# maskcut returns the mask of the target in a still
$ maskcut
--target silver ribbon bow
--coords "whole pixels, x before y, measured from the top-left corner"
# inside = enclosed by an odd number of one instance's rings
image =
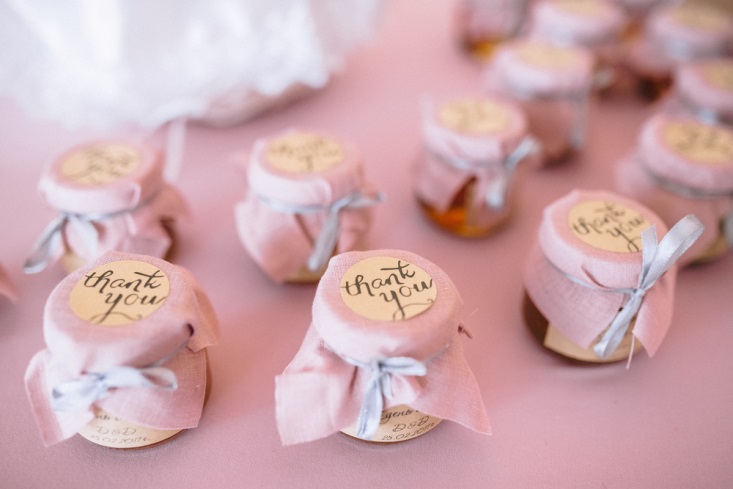
[[[629,294],[630,298],[616,316],[593,350],[599,358],[607,358],[618,347],[642,304],[645,294],[656,282],[681,256],[698,238],[704,230],[704,226],[695,215],[687,215],[675,224],[659,243],[657,241],[656,228],[653,226],[644,230],[641,235],[642,239],[642,269],[640,274],[638,287],[631,289],[616,289],[612,291]]]
[[[458,158],[447,158],[434,152],[437,158],[455,168],[472,173],[478,177],[494,168],[498,168],[498,176],[489,181],[484,199],[487,205],[494,210],[501,211],[505,207],[509,188],[519,163],[531,154],[539,150],[540,144],[534,137],[527,136],[520,143],[503,161],[495,165],[491,162],[472,162],[465,156]],[[454,153],[461,153],[457,148],[452,148]]]
[[[347,363],[369,371],[370,376],[356,423],[357,435],[361,439],[371,440],[378,429],[381,419],[384,403],[384,397],[392,398],[391,375],[416,376],[426,376],[427,369],[425,363],[409,357],[398,357],[375,359],[368,363],[363,362],[340,355]]]
[[[312,252],[307,261],[307,266],[310,271],[316,271],[325,266],[336,245],[339,236],[340,224],[340,212],[345,209],[355,209],[367,207],[384,201],[384,194],[378,192],[373,196],[367,196],[360,191],[356,191],[343,197],[328,205],[298,205],[280,201],[259,195],[259,199],[274,210],[280,212],[292,214],[309,214],[326,213],[326,219],[320,233],[314,243]]]
[[[39,272],[46,268],[51,260],[58,256],[63,248],[63,229],[68,224],[73,226],[89,250],[95,255],[98,239],[98,232],[94,224],[95,219],[90,216],[62,212],[45,228],[40,237],[34,245],[31,254],[24,264],[24,271],[29,274]]]
[[[52,390],[52,407],[54,411],[66,411],[86,409],[98,400],[108,397],[112,389],[121,388],[154,388],[172,391],[177,389],[177,379],[174,372],[166,368],[158,366],[139,368],[124,366],[116,366],[103,373],[86,373],[75,379],[58,384]]]

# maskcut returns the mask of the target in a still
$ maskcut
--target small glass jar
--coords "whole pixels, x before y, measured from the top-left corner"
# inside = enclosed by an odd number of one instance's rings
[[[44,320],[44,336],[47,347],[32,358],[25,375],[26,391],[45,446],[56,444],[77,434],[98,445],[123,449],[149,447],[168,440],[182,431],[198,426],[209,385],[206,348],[217,343],[218,324],[213,308],[188,271],[151,256],[110,252],[66,277],[52,292],[47,302]]]
[[[525,268],[524,283],[525,289],[524,314],[528,326],[544,347],[561,355],[578,361],[600,363],[625,359],[643,347],[651,357],[656,353],[670,325],[676,272],[675,259],[664,260],[668,255],[674,257],[685,251],[702,230],[702,224],[692,216],[686,217],[668,236],[665,223],[649,209],[634,201],[606,191],[580,191],[576,190],[550,204],[544,211],[537,242],[531,249]],[[655,254],[656,237],[660,238],[664,252]]]
[[[641,129],[636,149],[631,155],[620,161],[616,168],[617,188],[652,209],[668,224],[674,223],[688,213],[694,213],[706,226],[705,232],[682,258],[679,264],[702,263],[712,261],[724,255],[733,245],[733,129],[718,125],[706,123],[689,116],[665,114],[657,114],[646,121]]]
[[[521,108],[511,100],[494,97],[456,97],[425,106],[422,118],[422,128],[425,151],[416,169],[416,196],[425,215],[442,228],[463,237],[477,237],[490,233],[509,218],[513,205],[515,190],[519,183],[520,164],[539,151],[538,145],[528,133],[527,120]]]
[[[460,0],[457,5],[456,12],[455,28],[461,47],[479,61],[484,62],[489,60],[497,46],[503,42],[516,36],[521,30],[524,24],[528,0]]]
[[[0,264],[0,294],[8,299],[13,302],[17,302],[18,297],[17,292],[11,281],[10,277],[4,268]]]
[[[561,46],[583,47],[593,51],[596,57],[595,78],[594,83],[596,90],[605,90],[612,85],[620,55],[620,42],[627,25],[627,19],[624,11],[621,7],[609,0],[541,0],[533,4],[530,26],[529,37]]]
[[[490,93],[511,98],[519,102],[528,118],[529,130],[542,144],[543,156],[541,160],[546,164],[562,161],[572,156],[584,146],[587,122],[588,98],[593,85],[594,55],[585,48],[563,47],[528,39],[521,39],[506,43],[498,48],[485,73],[486,90]]]
[[[728,58],[717,58],[708,60],[682,64],[675,70],[675,90],[670,105],[672,110],[682,113],[689,114],[706,122],[722,124],[733,128],[733,60]]]
[[[626,63],[637,79],[637,90],[644,99],[654,101],[667,92],[673,83],[674,69],[682,63],[705,59],[730,55],[731,51],[730,43],[733,39],[733,19],[723,11],[712,6],[693,3],[662,5],[654,9],[647,18],[642,36],[630,45],[626,54]]]
[[[339,431],[365,441],[389,443],[413,439],[430,431],[442,420],[452,420],[481,433],[488,433],[490,428],[476,380],[465,360],[460,339],[462,302],[454,285],[441,269],[422,257],[405,251],[391,250],[377,250],[365,252],[347,252],[334,257],[318,286],[313,305],[313,319],[299,352],[276,382],[277,425],[283,445],[314,441]]]
[[[69,273],[110,250],[165,257],[172,247],[174,221],[186,208],[184,200],[178,191],[163,179],[163,159],[161,153],[151,148],[120,141],[99,141],[75,147],[61,156],[45,169],[39,182],[39,191],[44,201],[59,213],[58,217],[48,225],[37,242],[24,267],[27,273],[39,272],[58,259]]]
[[[298,130],[290,130],[255,142],[247,169],[248,187],[245,199],[236,205],[236,224],[241,241],[251,257],[264,273],[277,282],[317,282],[326,268],[328,260],[333,255],[362,247],[371,222],[371,206],[381,201],[382,195],[372,190],[364,179],[361,157],[353,146],[328,135]]]

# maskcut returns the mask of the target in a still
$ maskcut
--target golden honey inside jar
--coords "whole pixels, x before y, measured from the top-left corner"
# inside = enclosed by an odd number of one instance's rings
[[[492,233],[511,217],[513,191],[523,159],[529,155],[522,143],[528,138],[526,117],[517,104],[503,99],[465,97],[452,100],[442,105],[424,120],[424,133],[426,152],[419,168],[416,197],[423,213],[434,223],[443,229],[463,237],[480,237]]]
[[[503,42],[514,37],[522,26],[526,13],[527,0],[514,0],[510,1],[498,0],[461,0],[457,5],[454,19],[456,36],[461,49],[478,62],[488,62],[497,47]]]

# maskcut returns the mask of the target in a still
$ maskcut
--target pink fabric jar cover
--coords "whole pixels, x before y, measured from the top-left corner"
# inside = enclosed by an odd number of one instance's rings
[[[44,310],[44,336],[47,348],[33,356],[25,375],[26,391],[44,443],[47,447],[71,437],[93,419],[92,407],[96,406],[122,419],[154,429],[167,430],[195,428],[201,416],[206,390],[206,347],[216,344],[218,336],[218,321],[208,298],[187,270],[154,257],[114,252],[108,252],[87,266],[70,274],[51,293]],[[152,264],[168,276],[171,291],[158,310],[146,317],[123,326],[105,326],[83,320],[72,311],[69,302],[72,288],[94,268],[122,260],[132,260]],[[52,406],[54,388],[90,373],[103,374],[121,366],[143,369],[162,361],[160,366],[173,372],[177,380],[177,389],[166,389],[122,387],[109,389],[108,396],[97,400],[87,407],[55,411]]]
[[[496,104],[504,113],[507,119],[505,127],[489,133],[475,133],[461,132],[442,123],[437,112],[446,104],[458,99],[446,99],[437,104],[427,103],[422,113],[422,132],[426,151],[415,172],[415,190],[419,199],[440,212],[447,211],[456,195],[472,178],[476,179],[476,187],[474,207],[478,209],[487,205],[495,210],[502,211],[512,185],[515,166],[535,151],[537,142],[529,136],[526,117],[519,106],[512,101],[496,97],[478,97],[474,100]]]
[[[407,357],[424,363],[427,373],[423,376],[404,375],[391,373],[392,397],[384,396],[384,410],[404,403],[425,414],[454,421],[481,433],[489,434],[490,425],[474,375],[465,360],[458,335],[462,328],[460,315],[463,304],[454,285],[441,269],[425,259],[409,252],[392,250],[377,250],[365,252],[350,252],[333,257],[319,284],[313,304],[313,319],[298,353],[282,374],[276,378],[276,406],[278,430],[283,444],[288,445],[320,439],[352,425],[357,419],[371,375],[369,369],[358,367],[343,358],[348,358],[365,363]],[[393,257],[414,264],[427,272],[437,288],[437,295],[432,307],[417,315],[398,322],[368,319],[352,311],[343,301],[340,291],[342,277],[347,270],[362,260],[379,256]]]
[[[679,66],[675,73],[675,85],[677,97],[697,115],[705,120],[722,122],[733,125],[733,59],[725,58],[717,58],[690,63],[686,63]],[[717,75],[719,80],[712,80]]]
[[[171,239],[161,221],[171,221],[186,210],[185,201],[176,189],[163,180],[163,159],[160,152],[149,147],[135,145],[124,141],[97,141],[73,148],[49,165],[45,170],[39,182],[39,191],[44,201],[60,213],[41,235],[25,265],[26,273],[39,272],[66,252],[71,252],[88,261],[112,250],[164,257],[171,245]],[[83,155],[88,161],[88,171],[93,172],[99,161],[112,162],[112,158],[105,154],[105,148],[114,145],[122,145],[134,151],[139,162],[131,172],[111,181],[96,183],[80,183],[62,174],[62,167],[68,159]],[[126,163],[121,160],[110,163],[110,167]]]
[[[676,151],[665,139],[664,132],[672,124],[684,123],[705,130],[713,128],[733,140],[733,131],[723,126],[707,124],[689,116],[658,114],[649,119],[642,125],[636,150],[629,156],[620,161],[616,168],[617,189],[653,209],[669,226],[687,214],[694,213],[707,229],[680,260],[680,265],[686,265],[710,247],[717,238],[722,219],[727,240],[733,247],[733,152],[729,156],[729,162],[721,164],[704,164]]]
[[[733,20],[726,13],[713,6],[691,3],[661,5],[653,9],[646,20],[644,34],[640,39],[629,45],[626,55],[627,62],[634,71],[653,76],[668,76],[680,62],[730,55],[733,36]]]
[[[304,132],[292,129],[271,137],[258,139],[254,145],[247,169],[248,186],[244,200],[235,206],[236,225],[240,239],[254,262],[274,281],[282,282],[306,266],[312,271],[324,268],[330,255],[358,248],[371,223],[371,205],[383,200],[383,196],[375,191],[365,182],[361,158],[356,149],[346,142],[332,138],[340,144],[344,157],[338,164],[322,171],[307,173],[292,173],[277,168],[268,159],[268,146],[275,138]],[[317,250],[318,239],[332,233],[335,243],[329,249]],[[337,220],[329,222],[330,212],[334,210]]]
[[[584,47],[594,49],[617,42],[627,22],[625,14],[621,7],[611,1],[603,0],[590,0],[586,2],[578,2],[574,0],[540,0],[533,4],[529,36],[536,39],[557,43],[561,45]]]
[[[18,298],[17,293],[11,281],[9,276],[4,268],[0,265],[0,294],[8,298],[13,302],[17,302]]]
[[[616,289],[632,291],[639,287],[642,273],[642,252],[628,253],[611,252],[588,245],[575,236],[568,222],[569,213],[577,204],[587,201],[600,201],[619,204],[639,212],[655,227],[659,239],[669,231],[663,221],[650,210],[631,200],[606,191],[586,191],[574,190],[545,208],[539,230],[537,243],[532,247],[525,267],[524,284],[529,297],[549,322],[571,341],[585,349],[614,321],[633,294],[619,293]],[[677,268],[673,266],[644,293],[633,326],[633,334],[643,345],[650,357],[655,354],[666,334],[672,319],[673,302]]]

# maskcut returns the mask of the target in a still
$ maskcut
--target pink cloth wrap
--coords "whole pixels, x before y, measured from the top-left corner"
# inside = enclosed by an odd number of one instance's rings
[[[521,49],[525,47],[549,45],[547,42],[523,38],[504,43],[498,47],[484,74],[486,87],[490,91],[518,97],[573,97],[587,94],[592,84],[594,59],[593,54],[585,48],[573,47],[567,47],[561,48],[575,59],[572,65],[561,68],[549,68],[530,63],[520,55]]]
[[[570,1],[542,0],[533,3],[530,28],[530,36],[537,39],[541,39],[566,45],[587,47],[591,49],[617,42],[626,24],[626,17],[622,8],[615,3],[603,0],[595,0],[587,3],[596,9],[593,13],[587,14],[580,12],[574,12],[569,8],[564,8],[564,4],[572,7],[577,2]]]
[[[474,375],[465,360],[458,336],[463,303],[453,283],[437,266],[412,253],[392,250],[378,250],[365,252],[350,252],[333,257],[326,272],[319,283],[313,305],[313,320],[298,353],[282,374],[276,378],[276,408],[278,429],[284,446],[316,440],[348,427],[356,421],[370,373],[346,362],[339,354],[364,362],[374,359],[407,356],[426,363],[427,373],[424,377],[392,376],[393,397],[384,399],[384,409],[404,403],[419,411],[442,419],[452,420],[481,433],[490,434],[490,425]],[[341,298],[340,285],[344,273],[358,261],[377,256],[388,256],[402,259],[422,268],[432,277],[438,291],[434,304],[427,310],[406,320],[395,322],[369,320],[351,310]]]
[[[667,226],[650,210],[631,200],[606,191],[585,191],[575,190],[545,208],[538,235],[538,243],[533,246],[529,254],[524,275],[525,288],[532,301],[551,324],[570,340],[586,349],[611,323],[627,299],[627,295],[609,291],[613,289],[638,287],[643,253],[614,253],[587,245],[574,235],[568,224],[568,214],[575,205],[584,201],[595,200],[619,203],[644,215],[656,229],[659,239],[668,232]],[[654,355],[664,338],[671,322],[677,268],[674,266],[658,280],[645,295],[633,326],[633,334],[643,345],[650,357]],[[610,290],[595,290],[573,282],[568,276],[598,288]]]
[[[677,121],[693,122],[702,126],[707,125],[688,116],[657,114],[646,121],[641,128],[637,150],[619,162],[615,170],[616,185],[619,191],[632,197],[656,212],[668,225],[672,225],[687,214],[694,213],[705,226],[705,231],[679,261],[681,266],[687,265],[712,245],[720,234],[720,221],[733,213],[733,156],[728,164],[713,165],[700,163],[686,158],[671,148],[664,141],[662,132],[668,124]],[[719,195],[715,197],[697,198],[686,197],[664,187],[655,179],[655,175],[682,187],[702,192],[711,192]],[[715,126],[726,132],[733,133],[722,126]]]
[[[422,118],[423,139],[426,149],[424,156],[419,162],[415,176],[415,190],[419,199],[440,212],[445,212],[450,206],[457,193],[466,185],[471,178],[476,178],[477,187],[474,195],[477,201],[485,201],[489,184],[501,174],[501,167],[508,156],[528,134],[527,121],[525,115],[514,102],[497,98],[485,98],[493,103],[499,104],[505,111],[508,117],[507,125],[503,130],[488,134],[473,134],[461,133],[442,124],[438,118],[438,111],[446,101],[424,111]],[[452,161],[457,160],[472,167],[464,169],[457,167],[443,160]]]
[[[174,187],[164,181],[162,154],[149,147],[137,146],[141,160],[139,165],[132,173],[112,182],[95,186],[79,184],[66,178],[60,173],[61,165],[69,155],[94,145],[117,141],[103,141],[88,144],[71,149],[51,164],[43,174],[39,183],[39,191],[44,201],[59,212],[91,216],[97,233],[96,250],[90,249],[85,240],[79,233],[72,222],[67,222],[63,227],[64,248],[87,261],[94,259],[107,251],[120,251],[164,257],[171,245],[171,238],[163,223],[174,219],[187,210],[184,199]],[[131,146],[128,142],[119,142]],[[104,214],[116,214],[109,217]]]
[[[18,299],[17,292],[11,281],[9,276],[4,268],[0,265],[0,294],[8,298],[13,302],[17,302]]]
[[[144,388],[112,388],[108,397],[96,401],[94,405],[124,420],[154,429],[167,430],[195,428],[201,416],[206,390],[206,348],[218,342],[218,321],[208,298],[187,270],[150,256],[109,252],[87,266],[72,273],[52,291],[44,311],[44,336],[47,347],[32,358],[25,375],[26,391],[44,444],[48,446],[70,438],[93,419],[92,408],[59,412],[52,410],[51,397],[53,388],[60,383],[74,379],[87,372],[104,372],[115,366],[146,367],[174,354],[163,366],[176,373],[178,388],[172,391]],[[170,282],[170,293],[160,308],[147,317],[124,326],[103,326],[82,320],[69,307],[69,295],[74,286],[91,270],[101,265],[120,260],[135,260],[149,263],[164,271]]]
[[[665,76],[670,74],[674,68],[682,62],[729,55],[733,38],[733,20],[726,13],[711,6],[686,3],[688,4],[664,4],[652,10],[646,21],[644,35],[629,45],[626,55],[627,61],[635,71],[655,76]],[[715,17],[720,21],[714,28],[690,25],[679,21],[676,17],[680,11],[687,8],[693,8],[707,15]]]
[[[733,59],[717,58],[716,59],[706,60],[684,64],[678,67],[675,73],[675,85],[678,96],[685,102],[692,105],[692,109],[712,113],[716,118],[724,121],[729,124],[733,124],[733,86],[723,87],[710,82],[706,73],[710,68],[717,67],[729,70],[733,73]]]
[[[248,186],[244,200],[235,206],[236,225],[240,239],[252,259],[274,281],[283,282],[304,267],[314,248],[314,242],[320,233],[326,221],[326,212],[299,214],[283,212],[274,209],[260,198],[260,196],[294,206],[327,206],[352,193],[359,192],[371,197],[376,194],[364,180],[361,160],[355,148],[349,144],[339,141],[344,152],[343,161],[321,172],[307,173],[292,173],[281,170],[270,164],[267,158],[267,148],[272,139],[297,130],[291,130],[273,137],[256,141],[247,168]],[[371,223],[371,209],[367,207],[341,209],[339,231],[334,254],[358,248]]]

